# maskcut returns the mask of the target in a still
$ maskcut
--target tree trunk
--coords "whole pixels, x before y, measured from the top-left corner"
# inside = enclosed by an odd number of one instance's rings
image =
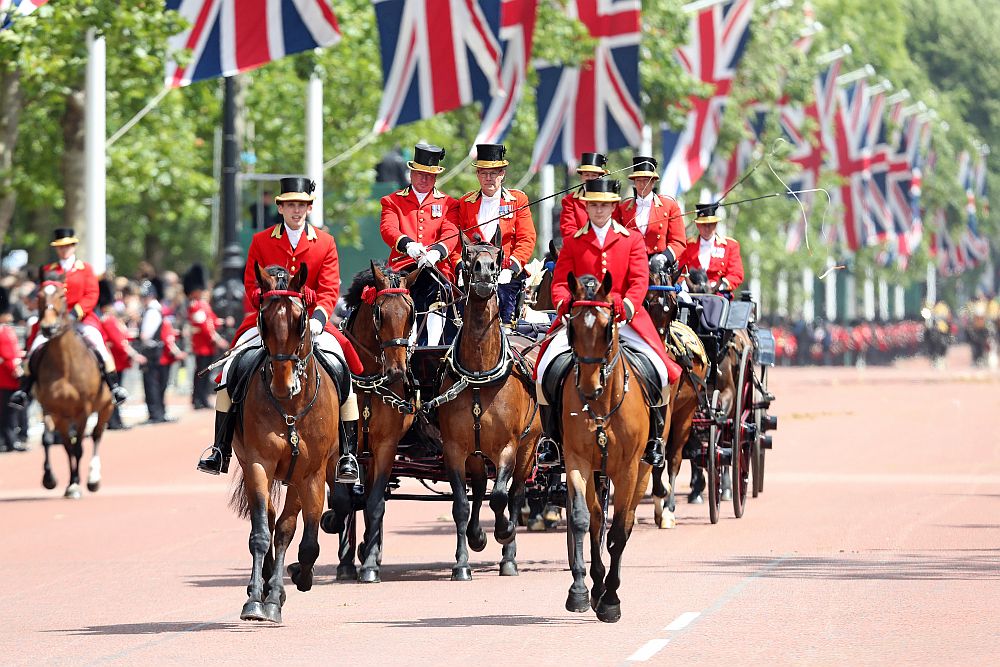
[[[16,202],[16,193],[13,189],[13,162],[18,136],[19,117],[23,101],[20,85],[20,69],[14,69],[0,73],[0,248],[2,248],[10,226]]]
[[[79,238],[86,232],[85,207],[85,101],[86,97],[84,89],[80,88],[70,92],[66,100],[66,107],[62,122],[64,141],[64,150],[61,167],[65,202],[63,216],[64,226],[75,229]]]

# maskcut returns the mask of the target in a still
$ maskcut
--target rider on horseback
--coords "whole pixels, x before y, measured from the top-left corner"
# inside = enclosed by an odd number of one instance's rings
[[[346,366],[345,350],[350,350],[355,362],[350,364],[352,369],[360,366],[351,347],[337,338],[341,334],[328,323],[328,314],[333,312],[340,290],[339,261],[335,241],[330,234],[309,224],[306,219],[315,198],[312,193],[316,185],[305,177],[281,178],[281,194],[275,198],[284,221],[254,235],[249,250],[244,279],[247,298],[245,318],[234,338],[233,349],[255,340],[261,345],[257,327],[258,309],[250,303],[250,296],[258,289],[254,265],[264,267],[274,265],[282,266],[294,276],[302,264],[308,265],[306,288],[315,291],[315,303],[309,323],[317,351],[336,356]],[[216,401],[216,436],[210,454],[198,462],[198,469],[209,474],[227,473],[232,451],[232,438],[238,413],[233,406],[227,383],[230,366],[237,355],[232,354],[224,367]],[[356,483],[359,478],[357,461],[355,455],[358,412],[355,396],[352,392],[341,398],[341,441],[342,453],[337,469],[337,482]]]
[[[664,426],[670,387],[680,376],[680,368],[668,357],[663,343],[643,306],[643,301],[649,285],[649,271],[645,244],[641,236],[611,219],[616,203],[620,201],[618,181],[601,178],[586,182],[584,200],[587,204],[589,222],[565,242],[554,270],[552,297],[560,315],[552,330],[562,327],[562,317],[568,313],[572,298],[566,279],[571,271],[575,276],[592,275],[601,280],[610,269],[613,281],[611,295],[616,315],[621,322],[619,334],[623,342],[647,358],[655,371],[656,385],[660,390],[659,400],[650,408],[650,430],[643,460],[652,465],[663,465],[663,442],[661,436]],[[543,388],[546,372],[556,357],[570,350],[567,332],[564,326],[548,343],[542,352],[536,367],[536,388],[546,437],[538,446],[539,465],[551,465],[558,460],[559,423],[555,404],[551,406]]]
[[[56,249],[59,260],[43,267],[43,280],[57,280],[65,283],[67,315],[77,323],[77,329],[97,356],[102,376],[110,391],[115,404],[119,405],[127,399],[128,395],[124,388],[120,386],[114,360],[105,343],[100,322],[95,313],[99,295],[98,280],[91,265],[76,258],[77,239],[72,228],[57,228],[50,246]],[[35,378],[30,372],[30,359],[48,340],[40,331],[35,334],[27,355],[20,389],[11,396],[10,403],[12,407],[22,409],[27,406]],[[42,289],[47,289],[43,281]]]

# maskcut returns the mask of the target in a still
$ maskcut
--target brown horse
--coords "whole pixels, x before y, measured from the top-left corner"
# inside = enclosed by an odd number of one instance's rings
[[[645,306],[658,332],[663,338],[668,353],[684,370],[675,394],[671,398],[671,418],[666,426],[664,437],[666,444],[665,466],[653,468],[654,519],[658,527],[668,529],[676,526],[675,509],[676,480],[683,458],[684,447],[690,437],[694,418],[704,391],[708,367],[703,345],[690,329],[676,320],[678,302],[673,273],[666,267],[650,265],[650,287],[645,300]],[[664,486],[662,476],[666,468],[668,473],[668,484]]]
[[[83,453],[82,442],[88,419],[96,412],[97,420],[91,436],[94,444],[87,485],[91,492],[98,491],[101,482],[100,442],[113,409],[112,397],[103,379],[93,351],[68,317],[65,284],[49,275],[41,284],[38,298],[39,318],[39,333],[49,339],[37,353],[38,359],[34,373],[37,379],[36,396],[46,418],[51,421],[52,430],[63,444],[69,457],[70,480],[64,494],[66,498],[81,498],[79,467]],[[43,438],[45,459],[44,463],[43,486],[48,489],[55,488],[57,481],[51,470],[49,453],[52,437],[48,433]]]
[[[418,277],[420,270],[403,275],[373,263],[370,270],[356,276],[344,299],[353,310],[344,333],[357,350],[364,367],[363,375],[353,378],[361,410],[358,439],[360,455],[371,455],[367,470],[365,506],[365,532],[359,557],[363,565],[356,578],[363,583],[379,583],[383,544],[383,523],[387,490],[400,440],[413,424],[415,409],[413,387],[407,380],[411,333],[414,327],[415,309],[409,290]],[[344,549],[342,532],[341,560],[338,570],[338,579],[348,579],[353,568],[353,549]],[[353,507],[338,510],[353,515]],[[347,523],[346,530],[353,531],[353,526]]]
[[[621,558],[635,521],[635,510],[648,484],[651,467],[641,461],[648,435],[649,409],[641,391],[628,391],[629,383],[637,384],[638,376],[622,352],[613,305],[609,297],[612,279],[609,271],[600,283],[592,276],[568,276],[568,286],[572,296],[567,334],[572,352],[574,382],[564,382],[562,398],[562,434],[568,487],[567,510],[569,564],[574,580],[566,600],[566,610],[583,613],[592,607],[602,622],[617,622],[622,614],[617,592],[621,582]],[[601,553],[610,494],[609,481],[615,486],[613,522],[607,535],[610,569],[606,572]],[[589,596],[585,580],[584,535],[590,531],[593,589]]]
[[[523,501],[524,483],[533,465],[535,446],[542,432],[530,370],[523,364],[500,325],[497,281],[503,259],[498,237],[491,243],[469,244],[462,238],[463,271],[466,294],[462,326],[446,358],[447,371],[441,387],[442,394],[429,407],[437,406],[439,428],[442,435],[444,464],[453,492],[453,513],[457,534],[456,563],[452,570],[452,580],[471,580],[467,548],[482,552],[488,542],[479,522],[479,515],[487,484],[487,458],[496,467],[496,477],[490,498],[490,506],[495,516],[494,538],[503,546],[500,573],[504,577],[517,575],[515,538],[517,514]],[[473,500],[471,508],[466,492],[466,472],[470,475]]]
[[[293,538],[300,510],[303,517],[303,535],[298,552],[298,565],[289,571],[300,592],[312,588],[313,567],[319,555],[318,528],[323,509],[327,464],[339,449],[339,400],[337,387],[321,369],[315,357],[307,316],[309,295],[303,290],[308,270],[304,263],[294,278],[283,267],[271,266],[264,271],[255,263],[256,278],[260,293],[258,324],[266,357],[253,371],[242,407],[243,414],[235,433],[234,450],[243,472],[230,503],[242,517],[251,519],[250,550],[253,560],[247,600],[240,615],[243,620],[280,622],[285,593],[283,579],[285,553]],[[281,480],[289,486],[279,518],[275,522]]]

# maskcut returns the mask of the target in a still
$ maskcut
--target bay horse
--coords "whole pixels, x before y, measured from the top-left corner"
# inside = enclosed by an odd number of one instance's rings
[[[285,553],[293,538],[300,511],[303,518],[303,533],[298,552],[298,565],[289,572],[299,591],[309,591],[313,582],[313,568],[319,554],[318,530],[323,508],[327,466],[339,450],[339,397],[337,388],[316,360],[308,319],[308,306],[313,295],[304,289],[308,269],[305,263],[293,278],[284,267],[271,266],[264,270],[255,262],[254,269],[260,294],[258,305],[258,323],[264,355],[252,372],[234,436],[234,450],[242,471],[230,503],[240,516],[251,520],[249,546],[253,562],[247,597],[240,619],[280,623],[285,594],[283,579]],[[275,521],[282,481],[288,485],[280,516]]]
[[[365,531],[359,555],[361,572],[353,573],[361,583],[379,583],[383,546],[383,524],[387,491],[400,440],[413,424],[416,412],[414,390],[409,378],[410,336],[415,324],[415,305],[409,290],[421,272],[420,267],[405,275],[371,262],[371,268],[358,274],[345,295],[345,303],[353,310],[343,331],[358,353],[364,368],[362,375],[353,378],[361,409],[358,434],[359,454],[369,453],[371,458],[367,468],[364,512]],[[353,548],[344,539],[348,537],[342,530],[338,579],[351,578],[353,568]],[[352,506],[338,508],[337,512],[354,514]],[[343,530],[353,532],[352,518]],[[348,494],[340,494],[338,502],[342,502]],[[327,477],[332,489],[334,476]]]
[[[39,331],[48,341],[35,354],[36,397],[47,420],[51,421],[52,429],[42,438],[45,458],[42,484],[47,489],[55,488],[57,481],[51,469],[49,451],[55,433],[63,444],[69,457],[70,479],[63,497],[77,499],[81,497],[79,468],[83,453],[82,443],[89,417],[96,414],[96,423],[91,434],[94,448],[90,463],[87,486],[92,493],[100,488],[101,476],[100,443],[114,407],[111,395],[102,377],[94,352],[68,316],[65,284],[56,275],[44,275],[38,292]]]
[[[487,543],[485,531],[480,527],[479,515],[487,484],[486,459],[496,467],[496,476],[489,503],[495,515],[494,538],[503,546],[500,576],[516,576],[516,521],[523,499],[525,481],[533,467],[535,446],[541,435],[541,426],[530,369],[511,344],[501,327],[497,282],[503,259],[498,230],[492,242],[469,243],[462,237],[462,256],[465,291],[463,323],[445,359],[446,371],[440,389],[442,395],[425,405],[428,410],[436,408],[442,437],[444,466],[453,492],[453,514],[457,536],[456,562],[452,570],[452,580],[462,581],[471,580],[468,550],[482,551]],[[467,471],[469,475],[473,499],[471,506],[466,492]]]
[[[670,400],[671,418],[665,428],[664,439],[666,444],[665,465],[652,469],[653,481],[654,520],[659,528],[669,529],[676,526],[675,509],[676,478],[683,460],[684,448],[692,432],[692,425],[704,392],[708,368],[704,347],[693,331],[677,321],[678,299],[675,289],[676,275],[661,262],[655,259],[650,262],[650,287],[645,300],[645,307],[658,332],[663,338],[668,353],[683,369],[681,380]],[[662,476],[666,469],[669,482],[664,486]]]
[[[618,326],[610,296],[612,279],[609,271],[600,283],[594,276],[567,276],[571,295],[567,333],[572,355],[574,382],[565,381],[561,395],[563,445],[568,488],[567,500],[568,556],[573,579],[565,605],[568,611],[582,613],[592,608],[602,622],[616,622],[622,617],[618,591],[621,581],[621,558],[635,522],[635,511],[649,481],[651,467],[641,460],[648,436],[649,410],[642,392],[634,389],[639,380],[636,372],[623,353]],[[607,535],[610,567],[606,572],[602,557],[610,492],[609,481],[615,487],[613,520]],[[588,592],[585,580],[584,535],[590,531],[592,591]]]

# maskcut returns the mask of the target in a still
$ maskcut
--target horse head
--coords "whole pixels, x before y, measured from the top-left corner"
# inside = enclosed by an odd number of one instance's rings
[[[405,380],[411,336],[415,323],[415,306],[410,290],[422,271],[419,267],[405,276],[371,262],[374,293],[370,298],[375,337],[379,349],[375,353],[381,357],[383,374],[390,385],[396,382]]]
[[[65,284],[59,275],[48,274],[43,276],[38,294],[39,332],[49,340],[57,337],[69,330],[68,309]]]
[[[676,292],[662,288],[674,287],[677,279],[675,272],[676,263],[672,268],[667,262],[666,258],[661,254],[655,254],[649,260],[649,272],[650,288],[647,292],[645,299],[645,307],[660,334],[664,336],[671,321],[676,318],[677,310],[677,296]]]
[[[258,328],[264,348],[267,352],[271,376],[269,388],[275,398],[287,400],[297,395],[302,390],[302,379],[307,375],[307,363],[313,351],[311,333],[308,324],[308,305],[304,287],[307,275],[307,265],[303,263],[294,278],[284,267],[270,266],[263,270],[255,261],[254,268],[260,295],[258,305]]]
[[[489,299],[497,294],[498,278],[503,262],[503,253],[501,245],[501,233],[498,225],[497,230],[492,243],[485,241],[470,241],[462,234],[462,269],[464,282],[469,290],[468,295],[477,297],[483,300]]]
[[[583,397],[589,400],[595,400],[601,396],[618,356],[617,333],[614,304],[609,298],[612,285],[611,273],[607,272],[600,283],[594,276],[585,275],[577,279],[571,272],[568,276],[568,286],[572,296],[567,333],[576,367],[576,384]]]
[[[707,274],[703,269],[697,268],[691,268],[687,275],[686,281],[689,291],[693,293],[711,293],[713,291],[709,285]]]

